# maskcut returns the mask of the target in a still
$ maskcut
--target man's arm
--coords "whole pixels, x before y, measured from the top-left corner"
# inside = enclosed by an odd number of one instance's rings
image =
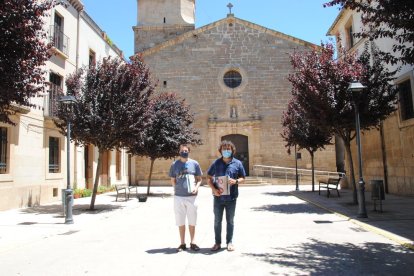
[[[173,188],[176,184],[176,178],[175,177],[171,177],[170,179],[172,187],[173,185]]]

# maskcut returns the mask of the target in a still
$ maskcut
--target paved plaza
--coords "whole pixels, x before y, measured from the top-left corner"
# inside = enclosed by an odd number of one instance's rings
[[[319,196],[309,191],[309,186],[302,188],[300,192],[293,192],[294,186],[262,186],[258,187],[241,187],[236,209],[234,243],[237,251],[231,252],[224,250],[212,253],[209,248],[214,244],[213,221],[213,203],[210,188],[201,187],[198,199],[199,205],[199,218],[196,230],[196,242],[202,249],[197,252],[187,251],[176,253],[175,249],[179,244],[178,230],[174,223],[172,187],[151,187],[152,196],[145,203],[141,203],[135,198],[125,201],[115,202],[115,192],[97,196],[95,212],[87,211],[91,198],[76,199],[74,209],[74,224],[65,226],[61,205],[57,203],[37,207],[0,212],[0,275],[7,275],[391,275],[414,275],[414,252],[401,244],[403,240],[410,243],[410,237],[405,236],[400,226],[386,228],[382,234],[377,231],[381,225],[381,219],[373,226],[370,220],[376,221],[374,217],[364,221],[357,221],[352,214],[352,207],[345,200],[350,200],[349,191],[341,191],[342,198]],[[384,203],[384,213],[375,215],[383,215],[382,224],[387,225],[386,221],[393,217],[391,200],[387,205],[388,196]],[[396,218],[408,225],[414,221],[413,216]],[[369,217],[375,216],[368,205]],[[399,232],[391,237],[392,231]],[[140,186],[140,193],[146,189]],[[407,198],[410,205],[413,199]]]

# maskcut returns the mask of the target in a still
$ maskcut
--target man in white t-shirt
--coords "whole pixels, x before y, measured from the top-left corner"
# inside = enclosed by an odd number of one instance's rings
[[[174,207],[176,223],[179,229],[180,238],[181,242],[177,250],[179,252],[187,249],[185,242],[185,221],[188,220],[188,225],[190,236],[190,249],[197,251],[200,249],[194,242],[196,219],[197,221],[197,208],[198,206],[196,201],[198,189],[200,187],[202,180],[202,172],[199,163],[195,160],[189,158],[190,148],[188,145],[180,145],[179,151],[180,157],[178,160],[174,161],[170,168],[169,176],[171,177],[171,183],[174,188]]]

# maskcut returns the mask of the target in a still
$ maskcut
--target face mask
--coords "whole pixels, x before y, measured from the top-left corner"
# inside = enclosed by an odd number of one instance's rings
[[[188,158],[189,154],[189,152],[180,152],[180,156],[183,158]]]
[[[230,158],[232,155],[232,151],[230,150],[223,150],[222,152],[222,156],[225,158]]]

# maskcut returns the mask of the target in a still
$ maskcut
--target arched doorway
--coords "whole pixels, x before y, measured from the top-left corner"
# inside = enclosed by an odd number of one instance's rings
[[[249,176],[249,156],[248,141],[248,137],[243,135],[235,134],[230,134],[232,135],[227,135],[222,137],[221,140],[226,140],[230,141],[235,145],[236,149],[236,151],[235,158],[239,159],[242,163],[244,167],[247,176],[248,174]]]

